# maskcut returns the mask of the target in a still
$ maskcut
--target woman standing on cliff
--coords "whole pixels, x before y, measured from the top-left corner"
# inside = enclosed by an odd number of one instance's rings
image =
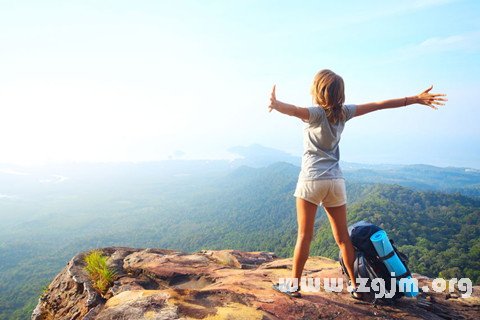
[[[354,117],[360,116],[376,110],[401,107],[413,104],[423,104],[435,109],[446,101],[443,94],[435,94],[429,93],[433,86],[414,96],[357,105],[345,105],[344,84],[343,80],[340,76],[329,70],[321,70],[314,78],[311,90],[314,106],[306,108],[285,103],[277,100],[274,86],[271,94],[269,110],[276,110],[284,114],[297,117],[306,123],[304,131],[304,152],[302,158],[301,170],[294,194],[296,198],[298,233],[293,259],[292,278],[297,279],[299,284],[302,272],[309,255],[316,212],[319,205],[323,206],[327,214],[332,230],[333,235],[343,257],[353,289],[352,296],[358,298],[353,269],[355,254],[347,229],[346,191],[344,178],[339,165],[339,145],[341,134],[347,121]],[[301,297],[299,286],[292,291],[286,291],[290,296]],[[279,285],[273,286],[279,291]]]

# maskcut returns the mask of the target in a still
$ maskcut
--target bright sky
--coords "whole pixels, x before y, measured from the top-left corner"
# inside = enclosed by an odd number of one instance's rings
[[[26,164],[56,161],[130,161],[159,160],[183,152],[185,158],[210,158],[227,157],[230,146],[258,143],[301,156],[303,123],[299,120],[267,110],[272,85],[277,84],[277,99],[302,106],[310,106],[309,86],[317,70],[330,68],[346,80],[346,103],[361,103],[416,94],[433,84],[433,92],[448,93],[448,105],[437,111],[421,105],[381,111],[353,119],[347,126],[342,137],[341,154],[344,161],[375,163],[424,163],[445,166],[468,166],[480,168],[479,90],[480,86],[480,1],[417,0],[405,1],[155,1],[70,1],[0,0],[0,162]]]

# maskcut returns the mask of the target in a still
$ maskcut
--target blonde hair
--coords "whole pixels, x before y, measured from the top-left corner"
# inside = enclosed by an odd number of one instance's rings
[[[320,71],[315,75],[311,89],[311,92],[314,102],[322,107],[325,111],[327,118],[330,123],[335,123],[345,120],[345,113],[343,109],[343,104],[345,100],[344,87],[344,83],[343,79],[332,71],[327,69],[325,69]]]

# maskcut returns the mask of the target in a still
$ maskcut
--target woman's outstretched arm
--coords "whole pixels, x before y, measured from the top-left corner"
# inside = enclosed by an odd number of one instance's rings
[[[274,109],[284,114],[297,117],[303,120],[304,121],[308,121],[309,119],[309,112],[307,108],[300,107],[282,102],[276,99],[275,88],[276,87],[274,84],[270,100],[271,102],[269,106],[269,112],[270,112]]]
[[[429,93],[433,86],[433,85],[427,89],[419,94],[418,95],[394,99],[357,105],[356,109],[355,116],[359,116],[370,112],[390,108],[395,108],[413,104],[421,104],[426,105],[436,110],[440,106],[445,105],[444,101],[447,101],[447,99],[442,97],[447,96],[444,94],[437,94]]]

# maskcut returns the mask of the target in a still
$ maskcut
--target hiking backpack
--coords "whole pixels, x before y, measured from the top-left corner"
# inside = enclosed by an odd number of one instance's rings
[[[382,278],[385,284],[385,291],[390,293],[392,277],[383,261],[378,255],[370,239],[373,234],[383,229],[375,225],[364,221],[360,221],[350,226],[348,230],[351,240],[355,250],[354,273],[355,278],[362,278],[367,279],[366,287],[370,288],[370,292],[365,293],[361,291],[362,300],[374,303],[379,301],[386,302],[392,302],[404,296],[404,292],[399,292],[399,285],[395,280],[395,295],[391,298],[381,297],[383,298],[375,298],[375,294],[380,290],[374,290],[371,286],[372,280],[376,278]],[[394,243],[390,238],[393,249],[404,265],[407,271],[407,273],[394,277],[398,279],[412,275],[407,265],[409,259],[403,253],[399,252]],[[349,279],[347,270],[345,266],[341,252],[339,252],[339,260],[343,275]]]

